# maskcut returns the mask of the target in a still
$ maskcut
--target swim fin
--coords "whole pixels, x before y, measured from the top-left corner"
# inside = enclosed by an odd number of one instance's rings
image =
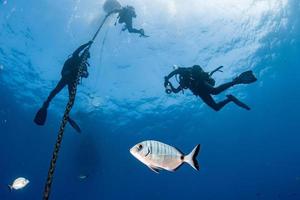
[[[40,108],[36,114],[35,119],[34,117],[34,121],[37,125],[42,126],[44,125],[47,117],[47,108],[48,107],[44,106]]]
[[[150,36],[143,34],[139,36],[142,37],[146,38],[150,37]]]
[[[78,124],[73,120],[69,117],[68,116],[68,121],[73,128],[79,133],[81,133],[81,130]]]
[[[244,72],[239,75],[239,76],[234,79],[234,81],[238,84],[249,84],[254,82],[258,80],[257,79],[254,75],[252,70],[250,70],[245,72]]]
[[[238,106],[247,110],[251,110],[251,108],[247,105],[236,98],[235,96],[231,95],[227,95],[228,99],[229,99],[233,102]]]
[[[150,36],[146,35],[145,34],[145,33],[143,29],[138,30],[140,31],[140,37],[145,37],[146,38]]]

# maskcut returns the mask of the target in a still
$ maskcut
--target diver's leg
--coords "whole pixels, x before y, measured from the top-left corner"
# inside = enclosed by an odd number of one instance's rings
[[[51,100],[65,87],[67,83],[66,82],[64,78],[61,78],[61,79],[58,83],[56,87],[52,90],[47,99],[44,103],[43,107],[48,107]]]
[[[211,91],[210,93],[214,95],[219,94],[225,90],[226,90],[231,87],[238,84],[249,84],[254,82],[258,80],[257,79],[254,75],[252,71],[247,71],[245,72],[244,72],[237,77],[233,79],[233,81],[226,83],[214,88],[212,87],[210,91]]]
[[[214,99],[213,99],[211,95],[207,94],[198,95],[200,96],[200,97],[203,101],[205,103],[209,106],[216,111],[217,111],[221,110],[224,106],[230,102],[231,102],[231,99],[228,98],[220,102],[216,103]]]
[[[143,35],[144,33],[143,34],[143,29],[138,30],[138,29],[133,28],[132,21],[130,20],[125,23],[126,24],[125,27],[128,31],[130,33],[137,33]]]
[[[137,33],[142,34],[141,30],[136,29],[131,26],[130,28],[130,26],[126,26],[127,29],[129,33]]]
[[[228,100],[229,99],[233,102],[238,106],[247,110],[251,110],[251,109],[248,105],[244,103],[234,96],[232,95],[227,95]]]
[[[47,116],[47,110],[50,102],[56,95],[57,94],[63,89],[66,84],[65,80],[62,78],[58,83],[56,87],[52,90],[47,99],[43,104],[43,105],[38,111],[35,116],[34,121],[37,125],[43,126],[45,124]]]
[[[213,87],[211,85],[209,89],[210,93],[211,94],[215,95],[219,94],[233,86],[236,85],[236,82],[232,81],[231,82],[225,83],[217,87]]]

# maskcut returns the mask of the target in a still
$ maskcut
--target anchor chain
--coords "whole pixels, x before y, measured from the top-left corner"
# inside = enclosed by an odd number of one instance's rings
[[[68,121],[70,111],[71,111],[74,104],[77,91],[77,87],[79,83],[82,74],[83,68],[84,63],[87,61],[88,53],[89,50],[91,46],[91,43],[84,51],[82,57],[82,58],[76,78],[76,79],[73,83],[71,93],[62,119],[57,138],[55,146],[50,164],[50,167],[48,173],[47,179],[44,190],[43,196],[43,200],[48,200],[50,195],[51,189],[52,184],[57,161],[64,134],[64,132],[66,125]],[[111,12],[106,15],[99,27],[97,31],[94,35],[92,39],[92,43],[95,40],[106,20],[113,12]]]

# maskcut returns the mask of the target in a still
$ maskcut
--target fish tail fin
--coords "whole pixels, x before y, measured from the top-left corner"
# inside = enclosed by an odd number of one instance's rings
[[[196,159],[197,155],[199,154],[200,148],[200,144],[198,144],[191,152],[191,153],[184,157],[184,162],[188,163],[188,164],[196,170],[199,171],[200,167],[197,160]]]
[[[13,189],[11,185],[8,185],[8,188],[10,192],[12,192],[12,188]]]

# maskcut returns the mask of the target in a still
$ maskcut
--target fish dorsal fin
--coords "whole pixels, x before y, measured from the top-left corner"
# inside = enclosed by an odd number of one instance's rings
[[[148,168],[149,166],[149,170],[150,169],[156,173],[159,174],[159,169],[155,167],[149,165]]]

